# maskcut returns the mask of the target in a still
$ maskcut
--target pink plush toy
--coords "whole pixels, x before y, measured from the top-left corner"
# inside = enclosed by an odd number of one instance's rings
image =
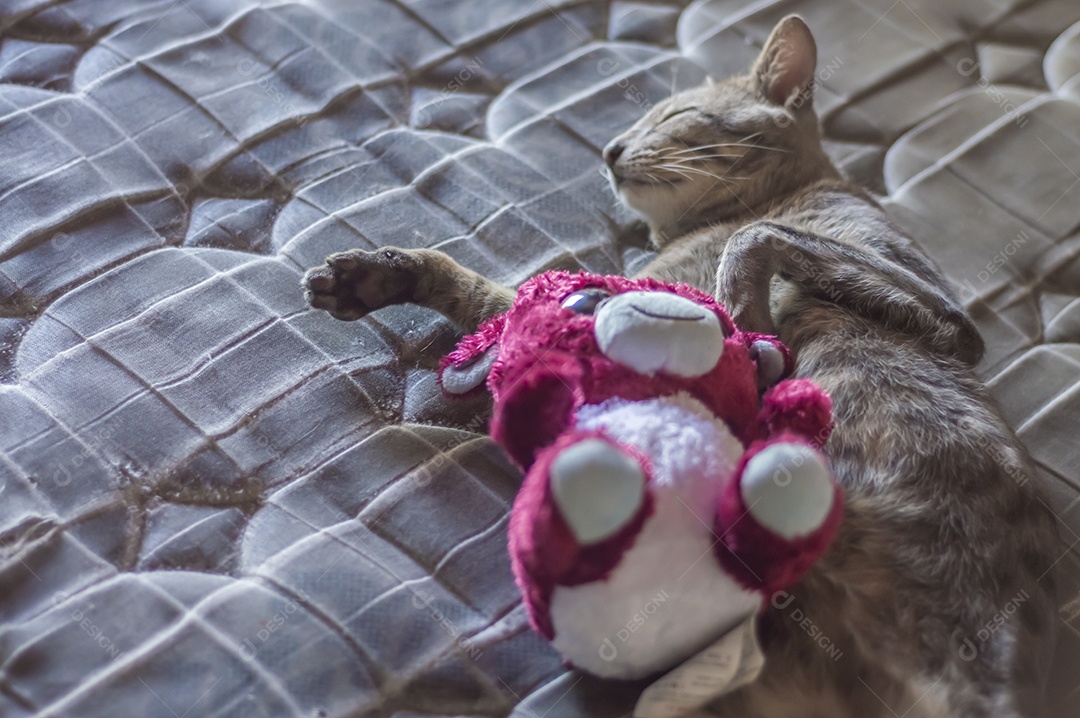
[[[550,271],[522,284],[512,309],[484,324],[443,360],[439,379],[446,393],[459,396],[487,386],[495,399],[491,435],[527,472],[510,519],[509,541],[513,570],[534,628],[578,668],[606,677],[637,678],[665,670],[690,657],[759,610],[772,593],[792,585],[827,548],[841,516],[841,496],[816,448],[825,442],[831,426],[830,402],[820,388],[806,380],[782,380],[792,369],[788,350],[775,338],[738,331],[721,305],[697,289],[653,280]]]

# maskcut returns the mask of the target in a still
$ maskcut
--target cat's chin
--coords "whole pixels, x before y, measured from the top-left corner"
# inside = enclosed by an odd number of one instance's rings
[[[689,182],[673,185],[630,182],[621,182],[612,187],[623,205],[646,222],[652,228],[673,226],[688,214],[694,203],[694,196],[691,188],[694,183]]]

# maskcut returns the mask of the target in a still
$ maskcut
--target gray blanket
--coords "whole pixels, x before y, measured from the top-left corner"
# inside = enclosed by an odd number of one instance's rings
[[[305,307],[300,274],[331,251],[385,245],[440,248],[499,282],[516,283],[546,267],[631,272],[650,258],[640,227],[618,210],[599,172],[599,148],[669,92],[743,69],[781,15],[799,11],[818,35],[820,88],[816,96],[831,154],[846,173],[875,189],[954,281],[990,344],[982,372],[1034,454],[1063,526],[1061,644],[1050,716],[1075,716],[1080,710],[1075,664],[1080,633],[1080,441],[1080,4],[1073,0],[808,0],[785,2],[625,0],[3,0],[0,14],[0,716],[505,716],[512,712],[556,718],[624,714],[640,687],[608,685],[566,673],[556,654],[530,631],[512,582],[505,550],[506,511],[520,476],[485,436],[486,401],[447,402],[436,388],[433,368],[456,339],[451,327],[429,311],[400,306],[348,325]]]

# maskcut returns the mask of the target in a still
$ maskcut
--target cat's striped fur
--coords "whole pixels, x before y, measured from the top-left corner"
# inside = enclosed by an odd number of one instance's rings
[[[1059,553],[1054,518],[1034,489],[1034,467],[973,370],[983,351],[982,340],[936,268],[867,193],[843,180],[823,152],[812,102],[815,48],[803,21],[789,16],[776,27],[750,74],[690,90],[660,104],[604,150],[614,185],[625,203],[645,217],[661,254],[641,273],[716,291],[743,329],[778,333],[797,356],[797,374],[817,380],[833,397],[838,425],[825,448],[847,497],[845,518],[835,546],[791,594],[776,598],[762,625],[767,667],[758,681],[724,698],[711,711],[726,716],[773,718],[1037,716],[1052,645],[1054,606],[1053,565]],[[352,319],[389,302],[412,301],[443,312],[467,330],[508,305],[513,295],[435,252],[382,250],[339,254],[306,277],[313,305]],[[834,650],[822,650],[822,635]]]

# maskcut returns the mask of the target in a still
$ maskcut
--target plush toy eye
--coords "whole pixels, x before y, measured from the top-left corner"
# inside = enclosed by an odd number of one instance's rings
[[[763,340],[754,341],[749,350],[749,356],[756,364],[759,391],[763,391],[778,383],[784,377],[786,360],[783,353],[773,342]]]
[[[590,315],[594,313],[597,307],[602,301],[611,295],[603,289],[585,289],[575,292],[564,299],[561,306],[574,312],[580,314]]]

